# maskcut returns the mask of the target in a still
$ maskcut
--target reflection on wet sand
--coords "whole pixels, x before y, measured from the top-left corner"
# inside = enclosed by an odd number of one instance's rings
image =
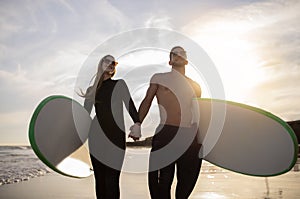
[[[214,165],[206,161],[202,162],[201,172],[196,185],[190,199],[267,199],[296,199],[300,198],[300,159],[298,159],[297,164],[288,172],[279,176],[267,177],[257,177],[244,175],[227,170]],[[139,198],[151,198],[148,195],[147,176],[148,154],[150,150],[149,148],[138,149],[128,148],[127,151],[128,152],[123,167],[122,177],[124,180],[121,186],[124,190],[132,195],[132,191]],[[132,190],[129,184],[131,179],[133,184],[140,184],[140,188]],[[175,192],[176,178],[174,178],[171,192],[172,194],[172,198],[175,198],[174,194]],[[140,171],[138,172],[131,172],[133,171]]]
[[[252,199],[295,199],[300,198],[300,190],[299,188],[300,184],[299,159],[297,163],[292,170],[284,174],[278,176],[270,177],[258,177],[248,176],[228,171],[204,161],[203,164],[200,176],[192,196],[190,197],[196,199],[229,199],[233,198]]]

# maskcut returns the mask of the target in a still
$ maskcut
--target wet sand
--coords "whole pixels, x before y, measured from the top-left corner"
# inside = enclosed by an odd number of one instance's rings
[[[300,171],[294,171],[294,169],[287,173],[279,176],[266,178],[262,177],[252,177],[228,171],[212,165],[204,161],[200,176],[190,199],[228,199],[232,198],[247,199],[295,199],[300,198]],[[38,199],[43,198],[48,199],[52,198],[61,199],[91,199],[95,198],[94,187],[94,181],[93,177],[82,179],[77,179],[66,177],[55,173],[51,173],[44,176],[31,179],[25,182],[0,186],[0,198],[7,199]],[[147,185],[147,173],[138,174],[128,173],[121,173],[121,199],[146,199],[150,197]],[[176,177],[172,187],[172,198],[174,198],[174,194],[176,182]]]

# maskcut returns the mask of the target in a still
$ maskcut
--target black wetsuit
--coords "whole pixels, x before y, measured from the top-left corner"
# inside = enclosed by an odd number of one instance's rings
[[[128,88],[124,80],[115,80],[110,79],[103,81],[101,87],[96,91],[95,104],[96,117],[101,128],[95,132],[90,132],[89,142],[90,154],[95,176],[96,190],[97,199],[114,199],[120,198],[119,183],[119,179],[125,153],[126,143],[126,138],[124,121],[123,110],[123,104],[124,104],[134,122],[139,122],[139,118],[138,113],[131,98]]]
[[[171,199],[171,186],[173,181],[175,169],[175,164],[177,171],[177,182],[175,195],[176,199],[187,199],[190,195],[197,181],[201,166],[202,160],[198,156],[201,146],[197,140],[197,131],[194,127],[187,128],[168,125],[159,125],[157,128],[156,133],[152,141],[152,148],[150,156],[149,166],[148,181],[150,193],[152,199]],[[161,163],[167,159],[173,159],[177,154],[181,154],[181,155],[163,168],[158,168]],[[153,153],[165,148],[171,143],[172,140],[173,142],[173,147],[164,152],[162,150],[160,154],[155,154]],[[177,141],[173,141],[177,133],[181,134]],[[190,142],[187,146],[187,148],[183,150],[182,146]]]

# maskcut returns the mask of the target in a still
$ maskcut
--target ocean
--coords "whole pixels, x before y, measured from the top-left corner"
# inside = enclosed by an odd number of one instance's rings
[[[31,178],[42,176],[50,172],[47,166],[42,163],[34,153],[30,146],[0,146],[0,185],[16,183],[23,181],[27,181]]]
[[[34,152],[30,146],[0,146],[0,185],[10,184],[17,183],[23,181],[27,181],[35,177],[39,177],[51,172],[55,172],[49,168],[36,156]],[[135,171],[140,172],[144,172],[147,168],[148,156],[140,156],[137,154],[144,154],[151,149],[149,148],[137,148],[127,147],[127,153],[124,160],[123,171],[127,172],[131,172]],[[222,173],[226,171],[221,168],[210,164],[206,162],[202,165],[202,173]],[[141,162],[138,166],[137,164],[132,165],[132,163]]]

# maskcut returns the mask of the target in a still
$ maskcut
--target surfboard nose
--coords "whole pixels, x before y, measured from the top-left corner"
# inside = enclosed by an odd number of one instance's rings
[[[57,172],[64,175],[74,177],[86,177],[92,174],[90,170],[91,166],[88,149],[84,144],[88,137],[89,130],[91,119],[88,112],[77,102],[65,96],[49,96],[38,105],[34,113],[30,122],[29,135],[30,142],[33,149],[36,154],[48,167]]]
[[[248,175],[259,176],[273,176],[282,174],[290,170],[296,163],[298,155],[298,142],[295,134],[292,128],[284,121],[271,113],[258,108],[238,103],[223,100],[203,99],[198,100],[200,109],[200,119],[199,126],[202,139],[203,149],[202,154],[206,160],[216,165],[229,170]],[[225,117],[222,123],[219,120],[218,110],[225,107],[224,112]],[[222,124],[218,129],[216,124]]]

